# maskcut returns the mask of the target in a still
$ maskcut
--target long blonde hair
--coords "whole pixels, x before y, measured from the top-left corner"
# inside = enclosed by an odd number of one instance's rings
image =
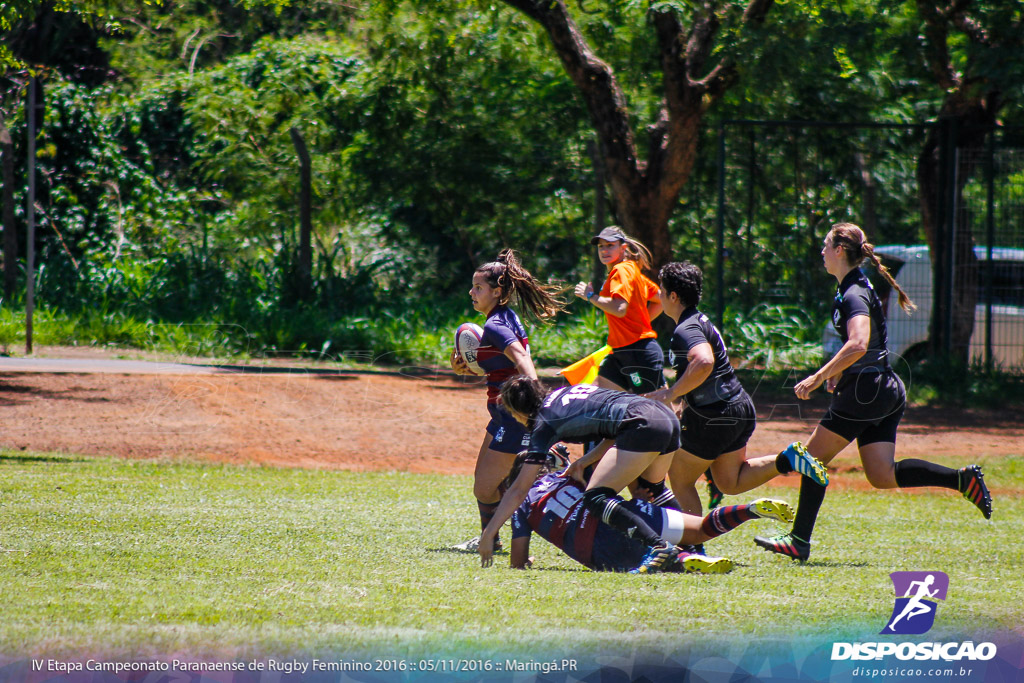
[[[909,315],[918,308],[896,281],[874,252],[874,245],[867,242],[865,234],[859,226],[851,223],[837,223],[832,226],[827,238],[833,247],[841,247],[845,254],[848,264],[857,267],[865,257],[870,260],[878,271],[885,279],[898,293],[899,306]]]
[[[629,236],[623,231],[619,229],[623,236],[623,244],[624,253],[623,260],[637,261],[643,271],[651,271],[653,259],[651,252],[643,243],[636,239]]]

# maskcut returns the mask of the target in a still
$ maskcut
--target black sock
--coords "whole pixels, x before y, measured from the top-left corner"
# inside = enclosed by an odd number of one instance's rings
[[[637,482],[639,486],[648,490],[651,494],[651,503],[660,507],[682,511],[681,507],[671,490],[666,485],[664,479],[656,483],[651,482],[639,476]]]
[[[788,458],[781,452],[776,458],[775,465],[778,472],[784,475],[793,472],[794,470]]]
[[[826,489],[807,477],[802,477],[798,501],[798,505],[792,533],[798,539],[809,543],[818,513],[825,497]]]
[[[618,497],[613,489],[606,487],[599,487],[584,492],[583,503],[587,510],[609,525],[630,537],[639,538],[649,545],[660,545],[664,540],[640,517],[623,505],[624,501]]]
[[[901,488],[908,488],[928,486],[959,490],[959,474],[957,470],[919,459],[906,459],[895,463],[895,477],[897,485]]]

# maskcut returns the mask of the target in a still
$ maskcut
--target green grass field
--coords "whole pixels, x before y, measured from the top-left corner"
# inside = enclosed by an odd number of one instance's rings
[[[532,543],[537,568],[525,572],[508,569],[506,555],[482,570],[476,557],[445,550],[472,534],[477,520],[469,478],[388,473],[359,473],[216,466],[179,462],[144,462],[0,451],[0,656],[71,656],[146,657],[186,653],[197,658],[333,654],[409,657],[440,654],[482,656],[571,651],[578,654],[627,649],[674,653],[692,646],[821,636],[862,638],[880,632],[893,606],[892,570],[942,570],[950,575],[950,593],[928,638],[1020,629],[1024,619],[1021,539],[1024,535],[1024,457],[983,460],[989,484],[997,491],[995,521],[988,522],[968,503],[952,493],[830,492],[817,531],[811,561],[804,566],[763,552],[751,543],[753,535],[778,530],[777,522],[754,521],[709,545],[709,551],[736,559],[738,568],[725,576],[657,575],[644,577],[588,572],[538,538]],[[788,485],[728,499],[736,503],[766,494],[796,502],[795,478]]]

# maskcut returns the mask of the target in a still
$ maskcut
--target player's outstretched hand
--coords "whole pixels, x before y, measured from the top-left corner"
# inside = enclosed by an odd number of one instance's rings
[[[574,479],[581,483],[586,484],[584,476],[584,467],[580,464],[581,460],[578,459],[570,464],[563,472],[563,476]]]
[[[672,405],[673,399],[672,394],[670,389],[666,387],[643,395],[643,397],[663,403],[668,405]]]
[[[590,283],[584,282],[580,282],[575,286],[574,291],[575,296],[582,299],[587,299],[591,292],[593,292],[593,287]]]
[[[486,568],[491,566],[493,562],[493,556],[494,540],[493,536],[489,536],[482,534],[479,541],[478,548],[478,552],[481,558],[481,567]]]
[[[653,496],[650,489],[638,484],[633,492],[633,498],[636,499],[648,502],[653,502]]]

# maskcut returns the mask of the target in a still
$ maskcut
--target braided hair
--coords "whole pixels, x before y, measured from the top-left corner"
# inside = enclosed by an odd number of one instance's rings
[[[864,258],[871,261],[877,270],[898,293],[899,305],[907,314],[911,314],[917,307],[896,281],[874,252],[874,245],[867,242],[865,234],[859,226],[851,223],[837,223],[832,226],[827,239],[832,247],[839,247],[843,249],[848,264],[857,267]]]
[[[562,288],[557,285],[543,284],[521,265],[518,255],[513,249],[504,249],[498,256],[496,261],[483,264],[477,268],[475,272],[483,275],[488,285],[493,288],[500,288],[499,305],[505,305],[515,296],[519,304],[538,321],[547,322],[560,312],[565,310],[566,303],[561,297]]]

